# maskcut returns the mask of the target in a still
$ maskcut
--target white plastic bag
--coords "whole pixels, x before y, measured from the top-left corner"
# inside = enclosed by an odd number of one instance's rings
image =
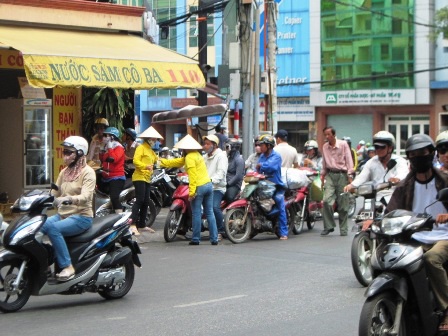
[[[285,185],[288,189],[297,189],[308,185],[310,182],[305,171],[294,168],[281,168],[281,174],[282,180]]]

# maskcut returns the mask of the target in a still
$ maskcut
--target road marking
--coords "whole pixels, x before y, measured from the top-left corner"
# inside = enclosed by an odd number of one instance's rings
[[[115,317],[107,318],[107,320],[123,320],[127,318],[128,317],[123,317],[125,316],[121,317]]]
[[[187,304],[179,305],[174,306],[174,308],[182,308],[201,305],[212,303],[229,300],[238,299],[240,298],[247,297],[247,295],[237,295],[235,296],[231,296],[218,299],[216,299],[204,301],[195,302]]]

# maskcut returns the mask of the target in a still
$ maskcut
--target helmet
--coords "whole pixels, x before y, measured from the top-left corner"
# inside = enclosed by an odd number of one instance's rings
[[[347,136],[343,136],[345,137],[342,137],[342,141],[343,140],[347,142],[351,142],[351,137]]]
[[[390,146],[394,146],[395,148],[395,137],[390,132],[386,131],[382,130],[384,131],[380,131],[373,136],[373,144],[383,144],[385,143],[389,145]]]
[[[375,148],[372,146],[371,146],[367,148],[367,153],[372,152],[370,151],[375,151]]]
[[[228,147],[229,145],[231,150],[237,150],[239,151],[241,147],[242,141],[238,139],[234,138],[231,138],[227,140],[226,144]]]
[[[105,118],[97,118],[95,121],[95,125],[105,125],[103,126],[108,127],[109,125],[109,123],[107,119]]]
[[[360,140],[359,143],[359,145],[365,145],[365,141],[364,140]]]
[[[305,150],[316,149],[318,149],[318,143],[314,140],[308,140],[305,144],[304,146]]]
[[[135,130],[131,128],[126,128],[125,131],[125,133],[129,135],[132,139],[133,140],[135,141],[137,137],[137,134]]]
[[[259,144],[260,138],[260,136],[255,136],[253,141],[254,143],[255,146],[258,142]]]
[[[427,147],[431,150],[435,150],[435,145],[433,140],[432,139],[432,138],[425,134],[413,134],[406,142],[406,144],[405,149],[407,156],[409,151],[426,148]]]
[[[259,144],[267,144],[272,146],[273,147],[274,147],[276,143],[274,137],[268,134],[267,134],[260,136]]]
[[[160,152],[169,151],[170,150],[169,147],[163,147],[160,151]]]
[[[119,130],[115,127],[109,127],[104,130],[104,134],[110,134],[114,136],[115,138],[119,139],[120,135],[120,134]]]
[[[215,143],[217,145],[219,145],[219,138],[215,135],[206,135],[208,136],[203,136],[202,139],[204,140],[208,140]]]
[[[447,145],[448,143],[448,131],[443,131],[437,136],[436,141],[436,147],[440,147],[439,146],[444,144]]]
[[[68,136],[61,145],[67,147],[71,147],[77,150],[79,156],[86,155],[87,155],[88,151],[88,144],[87,140],[80,136]],[[81,150],[82,154],[79,153]]]

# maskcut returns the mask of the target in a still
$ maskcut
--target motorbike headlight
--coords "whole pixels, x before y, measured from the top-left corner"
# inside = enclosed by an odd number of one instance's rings
[[[402,216],[400,217],[395,217],[387,218],[389,217],[384,217],[380,224],[381,228],[381,230],[384,234],[391,235],[397,234],[401,232],[404,225],[410,220],[411,216]]]
[[[43,217],[42,216],[38,216],[34,218],[19,226],[11,235],[11,240],[10,245],[14,245],[19,241],[27,236],[34,234],[40,227],[42,222]]]
[[[13,208],[17,209],[24,212],[29,211],[34,201],[40,197],[42,197],[39,195],[36,195],[32,196],[23,196],[16,200],[13,206]]]
[[[180,182],[185,184],[189,184],[189,179],[188,175],[184,175],[186,176],[181,176],[180,178]]]

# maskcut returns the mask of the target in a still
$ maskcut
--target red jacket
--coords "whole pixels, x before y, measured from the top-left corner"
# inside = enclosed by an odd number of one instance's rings
[[[100,153],[100,159],[102,163],[103,172],[102,173],[102,177],[105,179],[110,179],[116,177],[120,177],[125,176],[124,168],[125,156],[125,151],[123,146],[117,142],[117,145],[112,148],[107,149],[106,152]],[[112,162],[107,162],[106,159],[110,157],[115,160]]]

